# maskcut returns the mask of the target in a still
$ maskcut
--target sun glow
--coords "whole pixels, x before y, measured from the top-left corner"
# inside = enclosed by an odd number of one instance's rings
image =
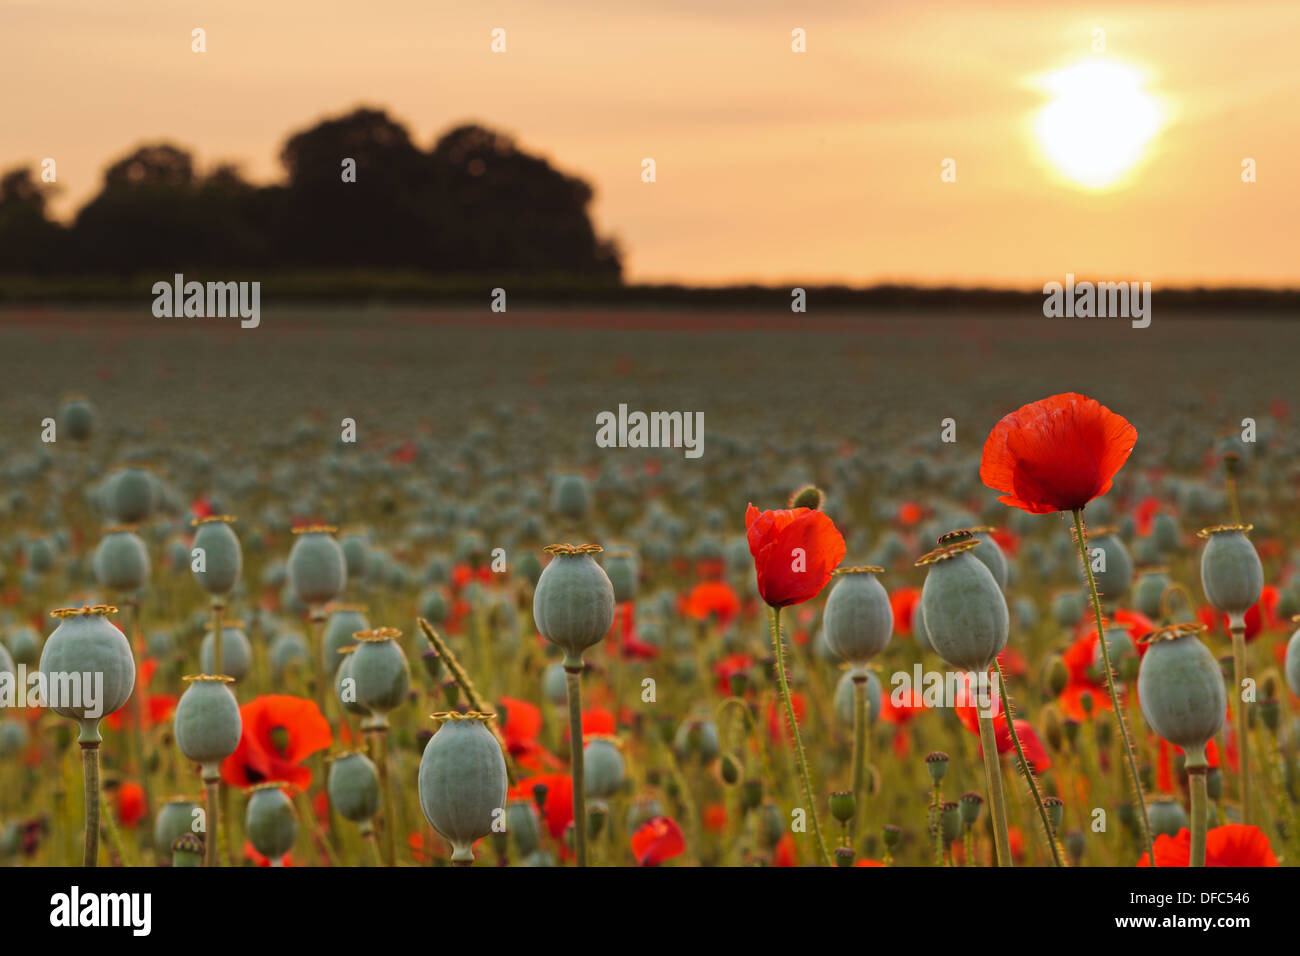
[[[1087,189],[1101,189],[1116,184],[1142,157],[1149,143],[1159,130],[1164,114],[1158,101],[1142,89],[1143,77],[1136,69],[1104,60],[1088,60],[1047,75],[1041,86],[1053,98],[1035,117],[1035,134],[1046,157],[1066,178]]]

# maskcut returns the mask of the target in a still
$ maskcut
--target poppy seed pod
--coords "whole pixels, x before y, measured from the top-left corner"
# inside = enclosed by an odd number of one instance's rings
[[[1300,628],[1298,628],[1291,637],[1288,643],[1285,658],[1285,674],[1287,683],[1292,693],[1300,697]],[[1292,619],[1300,624],[1300,616]]]
[[[375,717],[381,717],[405,701],[410,683],[409,667],[401,647],[395,641],[402,633],[394,628],[382,627],[360,632],[354,635],[358,643],[349,663],[349,675],[355,682],[356,701]]]
[[[673,748],[680,761],[694,757],[701,764],[708,764],[718,757],[721,749],[717,724],[710,720],[700,719],[688,719],[680,724],[674,736]]]
[[[867,662],[885,648],[891,636],[894,618],[888,594],[876,576],[884,570],[878,567],[850,567],[836,570],[833,575],[839,578],[831,590],[825,606],[823,618],[823,631],[827,646],[839,659],[852,665],[855,671],[864,670]]]
[[[380,784],[377,769],[373,763],[364,753],[353,751],[336,756],[331,760],[328,775],[327,786],[330,804],[343,818],[355,823],[363,823],[372,819],[379,810],[381,802]]]
[[[194,811],[202,806],[200,802],[187,797],[172,797],[167,800],[155,816],[153,832],[153,846],[164,851],[171,846],[173,842],[186,834],[192,833],[195,820]]]
[[[609,798],[615,795],[622,786],[625,775],[625,766],[621,752],[617,744],[612,738],[601,736],[589,737],[584,747],[585,792],[587,796],[598,799]]]
[[[1134,592],[1134,604],[1141,613],[1153,619],[1158,619],[1162,614],[1163,595],[1171,583],[1167,568],[1149,568],[1140,573]]]
[[[988,567],[998,585],[1004,592],[1007,586],[1009,574],[1009,566],[1005,555],[1001,547],[993,537],[994,528],[986,526],[969,528],[975,539],[981,541],[981,547],[974,550],[974,556]]]
[[[7,638],[10,651],[12,655],[12,663],[32,665],[38,662],[43,640],[34,628],[27,626],[11,632]],[[0,648],[1,654],[4,648]]]
[[[370,629],[365,607],[360,605],[343,605],[335,604],[330,607],[330,615],[323,630],[321,654],[325,676],[334,677],[344,657],[338,652],[342,648],[356,644],[355,634]]]
[[[421,807],[427,822],[453,846],[452,862],[464,865],[473,863],[473,842],[492,833],[494,820],[505,811],[508,786],[505,761],[499,743],[485,723],[494,715],[478,713],[444,713],[433,715],[443,724],[424,749],[418,772],[418,788]]]
[[[105,499],[108,513],[123,524],[139,523],[148,517],[154,509],[155,501],[154,486],[147,471],[137,465],[128,465],[111,475],[105,490]]]
[[[507,807],[507,829],[513,838],[516,848],[521,856],[527,856],[537,850],[540,845],[541,836],[537,812],[532,801],[522,800],[511,800]]]
[[[605,572],[592,557],[603,549],[596,545],[550,545],[545,550],[554,556],[541,575],[534,593],[533,610],[538,632],[565,652],[564,667],[568,670],[582,670],[582,651],[603,639],[609,631],[613,621],[615,601],[613,586]]]
[[[63,696],[70,677],[79,682],[83,692],[72,700],[51,700],[52,708],[58,715],[78,721],[80,727],[79,741],[84,744],[97,743],[101,740],[98,728],[101,719],[122,707],[130,697],[135,683],[136,668],[129,642],[123,633],[108,620],[108,615],[116,613],[116,608],[98,605],[89,607],[59,609],[50,614],[61,622],[46,641],[41,656],[39,668],[51,698]],[[92,687],[83,686],[87,678],[91,679]]]
[[[246,676],[251,666],[252,658],[252,648],[241,621],[235,620],[223,623],[221,631],[222,639],[222,669],[225,675],[239,682]],[[213,632],[209,624],[207,632],[200,646],[200,668],[205,673],[211,673],[214,668],[214,643]]]
[[[279,782],[269,782],[250,788],[245,817],[245,830],[250,841],[256,851],[270,860],[272,866],[279,866],[283,856],[292,849],[297,835],[297,819],[292,803]]]
[[[129,526],[119,526],[107,529],[94,554],[93,567],[96,578],[102,588],[117,592],[134,592],[145,586],[149,578],[150,564],[147,549],[142,539]]]
[[[284,679],[292,667],[304,667],[308,657],[306,642],[300,633],[288,631],[277,635],[271,642],[269,649],[272,676],[278,681]]]
[[[604,569],[613,589],[616,603],[625,603],[635,599],[639,573],[636,558],[629,549],[619,549],[610,552],[604,563]]]
[[[1172,837],[1176,836],[1180,830],[1188,826],[1188,818],[1181,804],[1172,798],[1154,799],[1148,809],[1148,819],[1153,837],[1161,834]]]
[[[355,680],[352,676],[351,669],[352,660],[355,654],[356,645],[354,644],[339,650],[340,663],[335,673],[335,687],[336,695],[346,711],[357,716],[368,717],[371,713],[357,701]]]
[[[92,407],[85,399],[78,397],[69,397],[62,406],[59,417],[60,429],[64,435],[78,442],[83,442],[89,439],[93,431],[94,415]]]
[[[853,670],[845,670],[835,687],[834,704],[836,717],[845,728],[852,728],[854,721],[854,696],[853,685],[855,676]],[[882,685],[875,673],[868,669],[863,669],[866,680],[867,708],[868,725],[874,725],[878,719],[882,704]]]
[[[344,554],[347,577],[359,580],[365,579],[369,554],[369,547],[364,537],[356,533],[350,533],[343,537],[340,547]]]
[[[948,664],[961,670],[986,672],[1006,644],[1009,631],[1009,612],[1002,592],[989,569],[970,553],[980,543],[973,538],[960,536],[950,541],[940,538],[940,547],[919,559],[915,564],[928,568],[920,602],[930,642],[934,649]]]
[[[202,766],[203,779],[217,780],[219,764],[237,749],[242,731],[242,720],[237,701],[228,685],[233,679],[223,675],[194,675],[183,678],[190,684],[177,702],[173,723],[174,735],[178,748],[187,759]]]
[[[1133,561],[1114,528],[1100,528],[1088,539],[1089,559],[1093,564],[1093,574],[1099,594],[1102,599],[1113,604],[1129,593],[1132,583]]]
[[[1226,691],[1218,662],[1197,636],[1204,628],[1197,624],[1178,624],[1160,629],[1147,636],[1148,650],[1142,659],[1138,679],[1138,696],[1143,715],[1152,728],[1163,738],[1186,751],[1188,766],[1205,766],[1205,743],[1218,732],[1224,720],[1227,706]]]
[[[214,597],[224,597],[231,593],[238,582],[242,566],[242,552],[239,540],[230,526],[235,520],[232,516],[221,515],[197,519],[191,523],[196,529],[192,549],[201,551],[201,563],[198,555],[194,555],[191,565],[195,578],[204,591]]]
[[[1229,616],[1244,615],[1248,609],[1259,601],[1263,586],[1263,571],[1259,557],[1247,534],[1254,526],[1241,524],[1209,527],[1198,532],[1198,536],[1206,540],[1201,562],[1202,587],[1210,603]]]
[[[345,588],[347,579],[346,560],[341,548],[333,536],[336,529],[331,526],[315,525],[293,531],[298,537],[290,553],[287,566],[289,584],[296,597],[306,605],[322,605],[336,598]]]
[[[572,520],[580,520],[586,516],[590,506],[590,495],[587,482],[581,475],[570,474],[559,476],[554,486],[552,500],[552,510],[560,516]]]

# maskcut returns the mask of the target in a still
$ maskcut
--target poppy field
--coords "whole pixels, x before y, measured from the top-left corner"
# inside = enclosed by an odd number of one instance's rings
[[[298,308],[269,304],[256,331],[108,308],[13,308],[0,313],[3,487],[0,491],[0,865],[131,867],[759,866],[988,867],[1281,866],[1300,856],[1300,465],[1292,324],[1225,314],[1170,318],[1147,329],[1040,317],[814,312],[798,318],[758,310]],[[644,410],[662,441],[637,441],[627,409]],[[700,423],[693,450],[671,439],[682,420]]]

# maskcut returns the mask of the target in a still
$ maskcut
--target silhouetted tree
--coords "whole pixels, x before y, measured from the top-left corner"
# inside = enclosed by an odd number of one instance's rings
[[[0,175],[0,273],[43,275],[59,271],[65,264],[62,258],[63,229],[47,218],[46,209],[49,187],[37,180],[28,167],[18,167]]]

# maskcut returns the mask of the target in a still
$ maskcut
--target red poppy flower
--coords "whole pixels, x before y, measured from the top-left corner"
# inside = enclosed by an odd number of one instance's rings
[[[660,653],[659,648],[641,640],[636,633],[634,619],[634,607],[633,602],[626,602],[617,608],[615,622],[610,630],[618,630],[620,618],[622,622],[622,631],[620,649],[624,658],[632,660],[648,660],[656,658]]]
[[[776,844],[773,865],[779,867],[794,867],[798,866],[797,859],[796,845],[792,834],[787,831]]]
[[[1145,496],[1137,506],[1134,513],[1136,528],[1140,535],[1145,536],[1151,533],[1154,517],[1160,512],[1162,505],[1160,499],[1154,496]]]
[[[583,710],[582,723],[584,741],[588,738],[594,736],[608,736],[616,734],[616,718],[613,712],[603,707],[593,706]],[[566,723],[565,734],[566,741],[571,737]]]
[[[1030,723],[1026,720],[1018,718],[1013,722],[1026,760],[1035,773],[1041,774],[1050,768],[1052,764],[1046,748]],[[999,755],[1015,752],[1015,743],[1012,738],[1000,694],[994,704],[995,714],[993,720],[996,750]],[[974,734],[979,735],[978,713],[974,697],[966,698],[967,687],[959,687],[959,696],[954,705],[954,709],[961,723]]]
[[[121,825],[127,828],[134,828],[139,821],[143,818],[146,812],[145,794],[142,785],[134,781],[124,781],[116,789],[115,799],[117,819]]]
[[[829,581],[833,570],[840,564],[846,552],[845,542],[829,517],[819,511],[801,508],[761,512],[751,503],[746,512],[747,542],[755,561],[758,591],[769,606],[779,608],[804,602],[819,594]]]
[[[702,813],[702,820],[705,828],[712,832],[719,833],[725,831],[727,820],[727,814],[725,806],[720,803],[714,803],[706,806]]]
[[[552,837],[558,840],[563,836],[566,829],[574,820],[573,805],[573,783],[571,775],[560,773],[548,773],[533,776],[519,782],[517,786],[509,791],[509,799],[520,799],[535,802],[535,787],[542,784],[546,789],[546,798],[541,810],[548,830]]]
[[[1228,824],[1207,830],[1205,867],[1277,867],[1279,863],[1264,832],[1256,826],[1237,824]],[[1184,827],[1173,837],[1163,834],[1156,837],[1153,845],[1157,867],[1188,867],[1190,859],[1190,831]],[[1151,866],[1148,855],[1144,853],[1138,863],[1139,867]]]
[[[916,588],[906,587],[890,591],[889,598],[894,618],[894,629],[896,633],[905,636],[912,634],[913,629],[912,624],[915,611],[920,599],[920,589]]]
[[[656,816],[641,826],[631,837],[631,848],[639,866],[657,866],[685,852],[685,842],[681,830],[677,823],[668,816]]]
[[[231,786],[246,787],[268,781],[288,782],[303,791],[309,787],[312,777],[311,770],[299,764],[311,755],[333,743],[330,726],[313,701],[288,695],[262,695],[241,707],[242,729],[240,741],[234,753],[221,764],[222,778]]]
[[[983,484],[1001,493],[999,501],[1035,514],[1078,510],[1110,489],[1114,476],[1127,460],[1137,440],[1137,430],[1126,420],[1087,396],[1065,392],[1024,406],[1001,419],[991,432],[984,445],[980,473]]]
[[[1091,696],[1092,712],[1111,709],[1109,694],[1105,689],[1104,678],[1093,665],[1097,651],[1098,637],[1095,627],[1073,642],[1062,656],[1069,675],[1066,686],[1057,699],[1064,715],[1080,723],[1089,717],[1082,704],[1082,694],[1087,693]]]
[[[502,731],[509,752],[519,766],[530,771],[541,771],[544,765],[553,768],[561,767],[561,761],[542,747],[538,741],[542,728],[542,714],[537,706],[528,701],[503,696],[499,701],[505,712],[506,718]]]
[[[751,655],[743,653],[733,653],[714,664],[713,671],[717,678],[716,686],[719,694],[726,696],[731,694],[730,682],[732,675],[747,673],[753,667],[754,661]]]
[[[682,602],[682,610],[688,616],[700,621],[715,620],[719,627],[725,629],[740,610],[740,600],[734,591],[725,583],[718,581],[706,581],[695,586]]]
[[[920,505],[912,501],[908,501],[901,504],[899,508],[897,517],[898,523],[904,527],[910,527],[918,523],[924,517],[924,511]]]
[[[1262,588],[1260,600],[1249,608],[1244,616],[1245,629],[1244,634],[1245,640],[1251,641],[1262,633],[1279,629],[1284,625],[1277,611],[1281,596],[1277,586],[1267,585]],[[1212,632],[1229,633],[1229,621],[1228,616],[1209,605],[1202,605],[1198,610],[1198,618]]]
[[[271,860],[259,853],[253,846],[251,842],[246,840],[243,847],[243,858],[248,861],[259,867],[271,867]],[[294,865],[291,857],[291,853],[286,853],[281,860],[281,864],[286,867],[291,867]]]

